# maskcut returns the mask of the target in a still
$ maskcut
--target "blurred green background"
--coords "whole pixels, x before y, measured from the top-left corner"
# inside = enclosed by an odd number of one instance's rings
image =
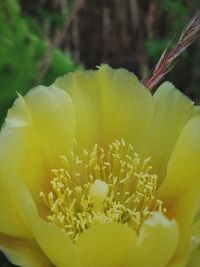
[[[117,0],[41,0],[0,0],[0,124],[4,120],[7,110],[12,104],[18,93],[24,94],[31,88],[39,84],[50,85],[57,76],[73,71],[77,68],[94,68],[102,63],[107,63],[113,67],[124,67],[137,74],[140,79],[153,68],[165,48],[175,44],[188,21],[198,10],[200,6],[199,0]],[[197,41],[183,54],[178,63],[166,78],[171,81],[183,92],[199,104],[200,99],[200,40]],[[11,266],[2,255],[0,261],[0,267]]]

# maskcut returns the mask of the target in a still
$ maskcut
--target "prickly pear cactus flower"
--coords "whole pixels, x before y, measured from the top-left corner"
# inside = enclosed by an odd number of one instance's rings
[[[137,79],[134,75],[123,69],[114,70],[103,64],[97,71],[80,71],[58,78],[51,87],[39,86],[33,89],[24,97],[19,96],[9,111],[0,135],[0,248],[9,260],[18,266],[27,267],[150,267],[170,267],[199,266],[199,246],[200,240],[198,214],[200,199],[200,125],[199,108],[167,81],[161,85],[153,96]]]

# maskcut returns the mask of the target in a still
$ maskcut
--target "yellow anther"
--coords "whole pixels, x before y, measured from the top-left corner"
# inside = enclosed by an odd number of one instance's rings
[[[128,224],[137,232],[144,221],[151,216],[154,211],[165,213],[166,211],[161,200],[155,198],[155,193],[157,189],[157,175],[150,173],[153,167],[149,164],[150,158],[144,159],[140,159],[138,154],[134,152],[132,145],[127,145],[124,139],[120,141],[116,140],[106,148],[99,147],[96,143],[92,150],[88,151],[84,148],[82,152],[77,153],[76,147],[78,142],[74,141],[74,150],[67,156],[61,156],[61,163],[60,168],[51,170],[52,176],[50,179],[50,192],[40,192],[39,195],[46,206],[49,213],[47,219],[58,226],[69,235],[71,239],[75,242],[84,231],[94,224],[118,222]]]

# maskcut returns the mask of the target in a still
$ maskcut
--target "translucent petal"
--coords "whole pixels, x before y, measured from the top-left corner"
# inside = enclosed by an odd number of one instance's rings
[[[143,225],[140,232],[139,237],[137,237],[134,231],[129,227],[125,225],[116,223],[95,225],[81,235],[77,242],[77,246],[80,254],[82,267],[132,267],[130,266],[145,267],[153,266],[158,267],[165,267],[166,264],[172,256],[176,248],[178,241],[178,229],[175,221],[169,221],[162,215],[156,212],[152,218],[146,221]]]
[[[45,211],[38,194],[47,187],[51,168],[55,168],[59,160],[59,156],[68,152],[71,148],[73,139],[74,125],[74,114],[73,105],[69,97],[65,92],[54,87],[47,88],[40,86],[29,92],[24,98],[20,97],[16,100],[14,106],[10,109],[6,120],[0,135],[0,162],[1,190],[6,192],[0,195],[0,202],[2,206],[6,205],[7,212],[2,208],[2,217],[5,217],[8,223],[7,227],[0,219],[0,230],[6,233],[16,235],[26,236],[26,233],[20,233],[20,228],[25,229],[25,226],[22,227],[23,223],[17,216],[15,209],[15,205],[10,199],[10,195],[7,188],[7,181],[8,177],[19,177],[25,182],[37,203],[41,213]]]
[[[194,106],[192,101],[175,88],[174,85],[168,82],[165,82],[159,87],[153,96],[154,105],[155,109],[152,124],[144,139],[141,150],[141,154],[143,157],[147,157],[151,156],[151,162],[154,169],[160,180],[161,181],[165,177],[166,173],[167,165],[171,154],[179,136],[183,128],[190,118],[194,116],[197,112],[197,107]]]
[[[58,78],[55,83],[56,86],[67,91],[70,95],[75,106],[76,118],[76,136],[79,144],[83,147],[88,146],[92,147],[95,143],[99,143],[102,145],[109,144],[115,140],[125,139],[129,143],[133,144],[136,150],[151,122],[153,114],[153,104],[151,95],[141,84],[133,74],[123,69],[114,70],[104,64],[98,69],[100,70],[83,72],[78,71],[66,76]]]

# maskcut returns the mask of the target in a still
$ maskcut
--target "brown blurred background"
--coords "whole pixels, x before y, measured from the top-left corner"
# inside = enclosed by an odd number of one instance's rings
[[[77,64],[82,64],[87,68],[94,68],[102,63],[107,63],[114,67],[124,67],[136,73],[140,78],[149,72],[158,60],[163,50],[176,42],[181,32],[192,16],[196,13],[200,6],[199,0],[178,1],[170,0],[86,0],[79,0],[74,3],[76,11],[67,19],[68,23],[64,23],[64,36],[58,41],[60,49],[69,51]],[[176,86],[194,99],[198,101],[200,97],[200,91],[199,87],[200,77],[200,42],[198,39],[188,50],[183,56],[171,74],[167,78],[174,82]],[[40,21],[43,28],[44,36],[54,42],[58,35],[58,28],[55,22],[48,21],[39,14],[38,10],[42,8],[51,13],[62,13],[63,8],[73,3],[66,0],[58,0],[46,1],[42,0],[32,1],[20,0],[23,13],[28,15],[31,14]]]

